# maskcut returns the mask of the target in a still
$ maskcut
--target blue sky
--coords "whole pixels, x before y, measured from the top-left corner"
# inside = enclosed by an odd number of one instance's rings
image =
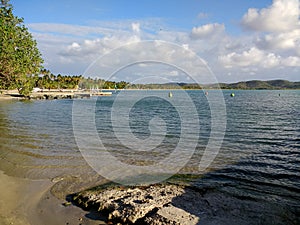
[[[109,1],[89,0],[84,2],[77,0],[49,1],[27,0],[29,1],[14,0],[10,2],[14,5],[16,15],[25,18],[25,23],[63,23],[79,25],[85,25],[97,21],[136,20],[151,18],[159,18],[163,20],[174,29],[190,30],[192,27],[211,22],[223,23],[227,25],[230,30],[235,31],[240,29],[236,25],[249,7],[259,8],[267,6],[271,4],[271,0],[250,1],[230,0],[224,2],[217,0],[181,0],[173,1],[169,0],[159,1],[140,1],[136,0],[126,1]],[[200,15],[202,12],[203,16]]]
[[[168,0],[136,1],[114,1],[91,0],[83,1],[73,0],[49,1],[27,0],[11,0],[15,15],[23,17],[26,25],[33,34],[36,40],[45,60],[45,67],[49,69],[54,73],[69,74],[84,74],[88,66],[103,54],[108,54],[115,48],[120,47],[129,43],[147,40],[160,40],[182,46],[197,54],[205,61],[220,82],[230,82],[255,79],[278,79],[299,80],[300,64],[300,43],[299,0],[180,0],[172,1]],[[167,78],[173,81],[188,81],[180,75]],[[122,75],[119,75],[117,79],[123,79]],[[167,74],[166,70],[161,74]]]

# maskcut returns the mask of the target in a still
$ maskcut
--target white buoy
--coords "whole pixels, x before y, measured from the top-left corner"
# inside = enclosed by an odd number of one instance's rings
[[[168,96],[170,97],[168,98],[172,98],[173,96],[172,92],[169,92]]]

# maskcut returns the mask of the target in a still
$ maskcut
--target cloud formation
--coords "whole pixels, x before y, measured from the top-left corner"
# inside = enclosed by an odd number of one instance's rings
[[[245,28],[257,31],[276,32],[289,31],[293,29],[299,28],[299,14],[300,16],[299,0],[273,0],[273,4],[270,7],[259,10],[259,9],[252,8],[248,9],[248,12],[243,16],[242,20],[242,24]]]
[[[278,33],[272,33],[264,35],[265,36],[257,37],[254,41],[254,42],[258,48],[265,50],[269,50],[274,51],[281,53],[287,53],[296,56],[300,56],[300,29],[296,29],[288,32]]]
[[[276,56],[272,53],[268,54],[254,47],[251,48],[251,49],[244,51],[240,53],[233,52],[223,56],[218,57],[220,61],[226,68],[239,67],[256,66],[258,65],[264,67],[270,67],[277,66],[279,63],[279,58],[281,57]]]
[[[55,73],[81,74],[98,57],[126,44],[146,40],[161,40],[178,44],[184,49],[192,51],[204,59],[212,68],[220,82],[228,82],[251,79],[261,79],[258,75],[268,73],[270,77],[278,77],[279,69],[293,79],[299,79],[300,65],[300,39],[299,0],[274,0],[270,6],[262,9],[249,9],[240,20],[240,24],[249,31],[235,36],[229,34],[223,23],[210,23],[193,27],[189,30],[174,30],[174,27],[166,25],[163,20],[158,18],[143,20],[130,20],[98,22],[84,26],[64,24],[28,24],[38,42],[38,46],[41,50],[46,62],[46,66]],[[166,58],[176,56],[179,63],[183,62],[192,69],[193,64],[179,53],[175,55],[171,48],[163,49],[158,53],[150,49],[132,49],[137,56],[149,55],[155,57],[155,53]],[[208,16],[204,11],[195,16],[195,21]],[[166,73],[175,79],[181,77],[176,75],[173,69]]]
[[[248,72],[250,74],[256,74],[258,70],[275,74],[279,74],[279,69],[284,71],[289,74],[295,73],[300,66],[300,22],[299,17],[300,15],[299,0],[273,0],[273,3],[269,7],[261,9],[256,9],[250,8],[247,12],[241,19],[242,26],[250,31],[254,31],[256,33],[249,33],[252,40],[245,43],[234,48],[224,48],[224,50],[218,57],[218,62],[229,71],[239,71],[239,67],[242,72]]]
[[[211,39],[215,38],[221,34],[225,31],[225,27],[224,24],[212,23],[214,24],[207,24],[202,26],[196,27],[193,28],[191,34],[191,38],[196,39]]]
[[[114,29],[95,26],[86,26],[76,25],[66,24],[46,23],[36,23],[32,24],[27,25],[33,32],[37,31],[40,33],[45,33],[60,34],[77,36],[81,36],[83,37],[88,35],[95,34],[106,35],[112,32],[114,32]]]
[[[131,26],[134,33],[139,34],[140,32],[140,24],[138,23],[132,23]]]
[[[198,19],[204,19],[209,17],[209,14],[208,13],[200,12],[197,16]]]
[[[281,56],[274,53],[269,53],[261,50],[254,47],[251,48],[240,53],[234,52],[221,56],[218,58],[220,62],[225,68],[248,67],[254,66],[264,68],[273,68],[281,66],[292,67],[299,67],[300,65],[300,59],[299,57],[291,56],[285,58]]]

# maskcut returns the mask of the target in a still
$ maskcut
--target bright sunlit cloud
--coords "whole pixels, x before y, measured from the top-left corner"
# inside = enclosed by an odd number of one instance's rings
[[[300,25],[299,20],[300,11],[299,4],[299,0],[274,0],[272,5],[269,6],[260,10],[254,8],[250,8],[247,13],[243,16],[242,20],[242,24],[247,28],[254,30],[272,32],[281,32],[288,31],[299,28]]]

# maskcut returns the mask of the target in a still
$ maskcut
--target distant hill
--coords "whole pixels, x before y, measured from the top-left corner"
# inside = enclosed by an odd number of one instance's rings
[[[253,89],[257,90],[272,89],[270,90],[277,89],[300,89],[300,82],[292,82],[285,80],[272,80],[266,81],[254,80],[250,80],[252,81],[248,81],[233,83],[227,84],[221,83],[223,84],[219,84],[222,89]]]
[[[250,81],[245,81],[234,83],[225,83],[209,84],[205,84],[200,86],[196,83],[167,83],[159,84],[155,83],[149,84],[128,84],[125,88],[132,89],[202,89],[200,88],[207,89],[230,89],[253,90],[268,90],[291,89],[300,89],[300,82],[293,82],[285,80],[272,80],[266,81],[256,80],[252,80]]]
[[[266,81],[256,80],[252,80],[250,81],[245,81],[234,83],[223,83],[215,84],[203,85],[204,88],[211,89],[219,88],[224,89],[233,89],[252,90],[266,90],[287,89],[300,89],[300,82],[292,82],[285,80],[272,80]],[[199,85],[196,84],[180,83],[176,85],[178,85],[181,87],[186,89],[199,88]]]

